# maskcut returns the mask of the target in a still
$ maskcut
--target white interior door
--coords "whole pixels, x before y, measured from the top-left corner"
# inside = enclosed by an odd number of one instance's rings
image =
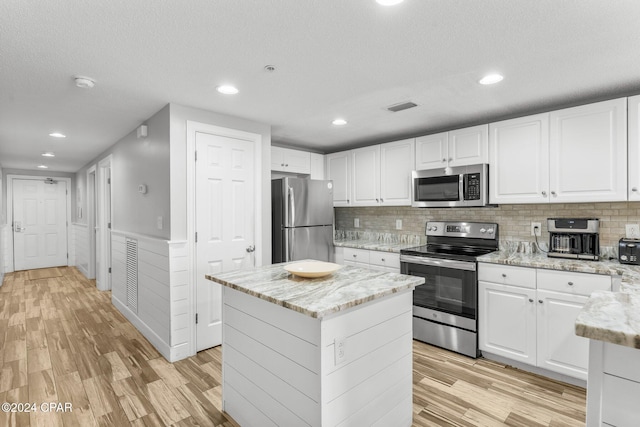
[[[56,181],[46,184],[44,180],[20,179],[14,179],[12,192],[13,196],[13,215],[14,267],[15,271],[67,265],[67,226],[66,222],[67,212],[66,196],[67,190],[65,181]]]
[[[221,344],[221,321],[222,307],[221,286],[205,279],[205,275],[231,271],[254,264],[255,226],[254,142],[201,132],[196,132],[197,159],[196,164],[196,230],[197,234],[196,253],[197,264],[196,279],[196,293],[198,320],[197,327],[197,351]]]

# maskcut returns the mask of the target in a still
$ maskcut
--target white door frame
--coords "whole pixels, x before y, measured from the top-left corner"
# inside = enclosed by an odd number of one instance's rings
[[[110,174],[112,162],[112,154],[99,161],[96,174],[97,186],[97,225],[98,231],[96,247],[96,256],[99,257],[99,265],[103,267],[97,273],[97,278],[98,290],[104,291],[111,290],[111,275],[109,271],[110,266],[110,258],[111,247],[110,243],[111,235],[109,227],[109,223],[112,217],[111,188],[107,181]]]
[[[87,192],[86,203],[88,233],[87,240],[89,245],[88,268],[87,266],[88,279],[96,279],[96,258],[97,254],[96,239],[96,223],[95,219],[96,215],[96,194],[97,168],[95,164],[86,171],[86,186]]]
[[[195,235],[196,227],[195,175],[196,171],[195,159],[196,145],[196,133],[204,132],[216,135],[254,142],[254,154],[255,176],[254,180],[256,201],[255,206],[256,210],[255,219],[255,266],[261,266],[263,261],[262,229],[262,135],[193,121],[187,121],[187,145],[186,149],[187,161],[187,203],[186,207],[187,237],[187,242],[190,270],[188,287],[189,291],[188,317],[193,320],[188,322],[191,339],[189,345],[189,354],[196,354],[197,335],[195,326],[196,292],[196,275],[197,267]]]
[[[5,267],[5,272],[11,272],[15,271],[14,266],[14,249],[13,226],[13,181],[17,179],[36,180],[43,181],[49,178],[58,181],[65,181],[67,186],[66,198],[67,214],[66,213],[67,247],[67,254],[69,253],[69,247],[71,239],[71,227],[69,227],[71,220],[71,202],[70,198],[71,178],[66,177],[19,175],[12,174],[7,176],[7,226],[11,228],[8,234],[8,241],[10,250],[7,251],[8,263]],[[67,255],[67,266],[69,264],[69,259]]]

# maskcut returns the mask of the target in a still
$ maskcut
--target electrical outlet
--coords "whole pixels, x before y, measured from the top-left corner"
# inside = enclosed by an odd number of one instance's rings
[[[401,219],[397,219],[396,222],[396,230],[401,230],[402,228],[402,221]]]
[[[334,353],[335,365],[337,365],[345,361],[345,339],[344,337],[342,338],[335,338],[334,341]]]
[[[360,226],[360,222],[359,218],[354,218],[354,228],[359,228]]]
[[[626,230],[626,238],[640,239],[640,225],[636,224],[626,224],[625,228]]]
[[[532,222],[531,225],[531,236],[541,236],[541,223],[539,222]]]

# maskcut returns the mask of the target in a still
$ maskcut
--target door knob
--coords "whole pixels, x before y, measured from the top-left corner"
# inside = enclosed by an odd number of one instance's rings
[[[253,245],[251,245],[247,247],[246,250],[247,253],[251,253],[255,251],[255,246]]]

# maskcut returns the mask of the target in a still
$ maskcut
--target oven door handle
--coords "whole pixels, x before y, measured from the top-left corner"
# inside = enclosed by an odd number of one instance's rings
[[[455,269],[471,271],[476,271],[476,262],[470,262],[453,260],[434,258],[429,258],[417,256],[407,255],[400,255],[400,262],[404,262],[408,263]]]

